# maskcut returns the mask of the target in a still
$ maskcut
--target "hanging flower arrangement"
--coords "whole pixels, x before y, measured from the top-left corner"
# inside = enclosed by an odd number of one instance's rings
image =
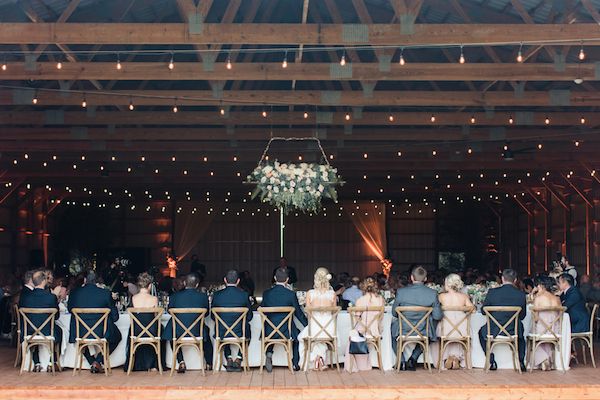
[[[277,161],[273,163],[262,163],[271,142],[276,139],[287,140],[290,139],[274,138],[268,144],[258,165],[247,178],[247,183],[257,184],[252,194],[252,198],[260,197],[261,201],[266,202],[288,213],[293,210],[299,210],[305,212],[317,213],[321,208],[321,202],[323,198],[328,198],[337,203],[337,196],[336,185],[343,184],[337,170],[328,163],[317,138],[307,138],[317,140],[326,164],[304,163],[297,164],[291,163],[281,163]]]

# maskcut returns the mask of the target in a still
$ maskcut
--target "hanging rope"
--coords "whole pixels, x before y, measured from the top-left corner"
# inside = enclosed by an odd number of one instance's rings
[[[323,158],[327,166],[331,166],[328,160],[320,141],[317,137],[292,137],[288,138],[282,137],[272,137],[267,144],[257,165],[259,168],[266,157],[268,152],[273,141],[282,141],[286,142],[299,141],[315,141],[317,144]]]

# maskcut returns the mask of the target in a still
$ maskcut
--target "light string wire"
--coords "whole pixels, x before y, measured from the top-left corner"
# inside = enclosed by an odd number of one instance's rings
[[[310,46],[303,47],[302,52],[324,52],[342,50],[353,50],[358,51],[369,50],[404,49],[402,50],[413,49],[466,48],[490,46],[503,46],[564,45],[583,45],[587,43],[600,41],[600,37],[594,37],[585,39],[545,39],[530,41],[505,41],[475,42],[458,44],[454,43],[437,43],[408,45],[350,45],[322,46],[318,47]],[[278,47],[234,49],[174,49],[170,48],[162,49],[108,50],[70,50],[69,54],[80,55],[112,55],[116,56],[127,55],[161,55],[194,54],[224,53],[233,54],[259,53],[264,54],[300,51],[299,47],[293,46]],[[2,51],[3,55],[20,55],[24,56],[34,54],[32,51],[19,50]],[[58,55],[64,55],[62,50],[46,50],[41,54]],[[6,46],[10,44],[2,44]]]

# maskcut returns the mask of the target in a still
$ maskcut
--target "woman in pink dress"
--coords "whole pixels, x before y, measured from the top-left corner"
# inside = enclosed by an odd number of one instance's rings
[[[538,308],[561,307],[561,301],[559,297],[553,294],[553,290],[555,285],[555,280],[548,276],[540,276],[535,279],[535,287],[532,292],[534,296],[533,301],[533,307]],[[533,359],[533,364],[534,368],[540,368],[544,371],[553,369],[554,347],[551,343],[542,343],[536,349]],[[557,323],[551,326],[556,319],[558,313],[554,311],[539,311],[539,320],[534,321],[533,331],[537,334],[544,335],[548,335],[548,327],[549,325],[554,333],[560,333],[560,328]]]
[[[364,295],[357,299],[355,307],[381,307],[385,305],[385,300],[379,293],[378,284],[373,278],[368,277],[361,282],[359,287]],[[359,314],[363,324],[357,324],[355,330],[367,338],[372,337],[380,337],[383,329],[382,325],[383,315],[376,311],[366,311]],[[358,355],[350,354],[347,347],[346,352],[344,366],[345,370],[349,372],[354,372],[370,370],[372,369],[370,354]],[[370,323],[379,316],[379,321]],[[368,333],[365,326],[369,326]]]

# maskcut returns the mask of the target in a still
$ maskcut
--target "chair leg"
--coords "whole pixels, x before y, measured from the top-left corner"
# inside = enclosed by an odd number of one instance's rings
[[[163,373],[162,363],[160,346],[160,342],[159,342],[155,344],[155,348],[157,355],[157,359],[158,369],[161,376]]]
[[[55,357],[54,346],[53,342],[47,347],[49,347],[50,355],[50,359],[52,371],[52,375],[55,376],[56,373],[55,368]]]
[[[105,342],[103,342],[103,354],[105,363],[104,372],[105,372],[105,376],[107,376],[112,373],[111,372],[110,361],[110,355],[108,349],[108,344],[105,340]]]
[[[378,337],[377,344],[377,348],[378,366],[379,370],[383,373],[385,372],[384,369],[382,361],[382,348],[380,339]]]
[[[337,339],[336,338],[333,342],[334,351],[333,354],[335,357],[335,362],[337,369],[338,372],[340,372],[339,358],[338,353]]]
[[[259,373],[262,374],[263,372],[263,368],[265,361],[265,345],[264,338],[261,338],[261,360],[259,369]]]
[[[491,352],[490,346],[489,339],[486,338],[486,350],[485,359],[484,370],[486,373],[489,372],[490,364],[490,350]]]
[[[213,374],[215,374],[220,370],[221,366],[220,361],[221,363],[221,346],[219,341],[217,339],[215,348],[217,352],[217,356],[216,357],[213,361]]]
[[[177,360],[176,356],[179,348],[178,346],[180,346],[175,342],[177,341],[173,341],[172,346],[172,364],[170,374],[170,376],[173,376],[174,371],[175,371]]]
[[[305,344],[303,353],[304,353],[302,366],[302,370],[306,372],[307,371],[308,363],[307,357],[308,359],[311,344],[310,339],[306,339],[308,340],[305,340]]]
[[[596,368],[595,359],[594,360],[593,342],[593,333],[589,338],[589,345],[590,357],[593,367]]]
[[[442,368],[442,359],[444,352],[446,344],[445,344],[443,339],[440,339],[439,345],[438,358],[438,362],[437,369],[438,367],[438,372],[441,372]]]
[[[26,346],[26,350],[23,353],[21,359],[21,365],[19,374],[21,375],[23,373],[25,366],[25,354],[26,356],[29,352],[28,347],[25,342],[20,345],[24,345]],[[31,358],[33,357],[30,357],[29,364],[29,370],[31,370]]]
[[[17,353],[15,358],[14,367],[16,368],[19,364],[22,357],[22,342],[19,341],[19,337],[18,336],[17,338],[17,344],[18,342],[17,349]],[[19,336],[19,334],[17,335]]]
[[[127,371],[127,375],[130,375],[131,370],[132,370],[134,358],[135,356],[135,347],[132,340],[131,344],[130,342],[129,355],[129,359]]]
[[[581,346],[583,359],[584,361],[584,365],[587,365],[587,354],[586,344],[588,344],[586,340],[584,339],[580,340],[579,341],[579,342]]]
[[[199,352],[200,356],[201,366],[202,375],[205,376],[206,370],[206,362],[204,354],[203,343],[201,342],[197,345]]]

